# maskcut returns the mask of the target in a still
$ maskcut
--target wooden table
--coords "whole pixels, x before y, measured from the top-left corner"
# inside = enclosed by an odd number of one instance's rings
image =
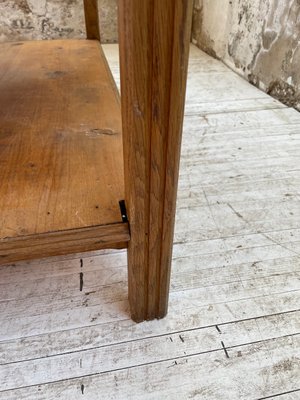
[[[149,0],[120,0],[119,17],[122,107],[116,87],[101,48],[97,0],[84,0],[88,40],[39,41],[1,44],[0,73],[0,262],[4,264],[26,259],[109,248],[128,248],[129,294],[132,318],[137,321],[164,317],[167,311],[180,150],[192,8],[192,0]]]

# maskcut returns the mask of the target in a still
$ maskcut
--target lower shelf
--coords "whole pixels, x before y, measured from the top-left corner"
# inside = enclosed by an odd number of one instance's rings
[[[107,248],[125,247],[129,239],[128,223],[122,223],[119,201],[124,199],[123,159],[120,102],[117,90],[100,45],[97,41],[73,40],[58,41],[43,41],[0,44],[0,247],[0,264],[25,259]]]

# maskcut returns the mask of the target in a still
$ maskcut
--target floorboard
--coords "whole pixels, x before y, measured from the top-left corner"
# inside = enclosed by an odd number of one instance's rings
[[[135,324],[129,318],[127,291],[126,252],[114,250],[72,255],[31,261],[0,267],[0,400],[100,399],[115,400],[199,399],[262,400],[267,399],[300,400],[300,247],[299,206],[300,114],[276,101],[241,79],[219,62],[192,46],[178,198],[169,315],[163,320]],[[118,54],[116,45],[106,45],[105,50],[118,84]]]

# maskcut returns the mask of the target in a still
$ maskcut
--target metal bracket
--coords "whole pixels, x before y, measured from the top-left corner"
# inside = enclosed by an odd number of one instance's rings
[[[126,223],[127,221],[128,223],[128,219],[126,205],[125,200],[121,200],[120,202],[119,200],[120,212],[121,210],[122,221]]]

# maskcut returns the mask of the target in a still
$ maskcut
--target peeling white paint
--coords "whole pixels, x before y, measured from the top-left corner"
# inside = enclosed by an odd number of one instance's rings
[[[300,2],[296,0],[216,0],[212,1],[206,0],[195,0],[193,35],[193,40],[204,50],[222,60],[229,66],[257,86],[271,92],[287,104],[296,107],[300,100]]]

